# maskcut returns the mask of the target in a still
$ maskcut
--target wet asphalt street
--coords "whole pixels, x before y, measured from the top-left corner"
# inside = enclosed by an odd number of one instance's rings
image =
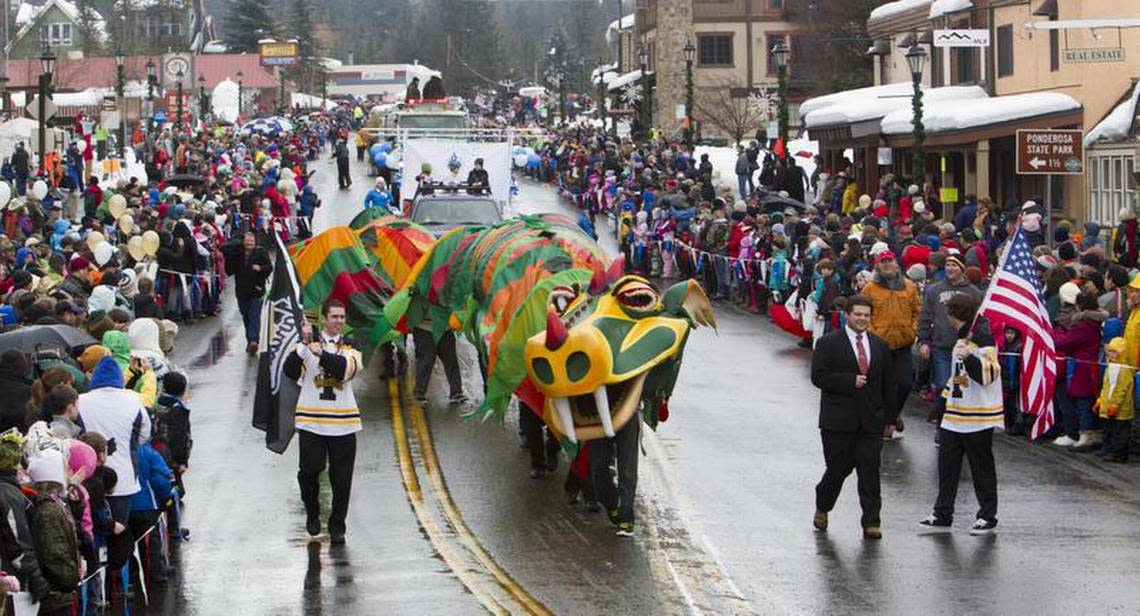
[[[718,304],[719,333],[703,329],[692,334],[668,421],[643,439],[637,535],[617,540],[604,516],[566,505],[562,490],[565,460],[555,477],[533,481],[510,414],[505,423],[463,421],[446,403],[442,371],[436,370],[426,410],[411,404],[405,385],[379,380],[374,366],[354,384],[366,424],[359,441],[347,546],[308,541],[296,483],[296,445],[281,457],[264,449],[262,434],[249,427],[256,361],[245,354],[237,308],[229,301],[224,316],[190,326],[181,334],[174,360],[190,373],[195,446],[188,475],[185,520],[193,539],[178,549],[177,570],[164,590],[152,597],[152,613],[176,614],[460,614],[515,611],[566,614],[1126,614],[1140,611],[1140,587],[1134,564],[1140,549],[1140,464],[1116,466],[1004,436],[996,438],[1000,525],[993,537],[968,536],[976,504],[966,472],[953,534],[920,537],[914,524],[928,514],[935,495],[936,451],[921,401],[910,404],[905,437],[886,445],[883,452],[883,541],[862,540],[854,478],[849,479],[826,534],[813,531],[814,486],[824,468],[816,423],[818,395],[808,380],[809,354],[763,319]],[[325,203],[316,220],[316,229],[347,222],[357,211],[371,182],[358,167],[351,191],[335,190],[335,168],[322,162],[315,180]],[[524,181],[515,207],[522,212],[570,211],[550,189]],[[480,395],[473,348],[460,346],[468,396]]]

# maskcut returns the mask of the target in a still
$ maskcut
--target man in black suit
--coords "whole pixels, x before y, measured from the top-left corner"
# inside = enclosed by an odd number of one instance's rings
[[[856,295],[847,298],[845,327],[825,335],[816,342],[812,360],[811,376],[813,384],[821,390],[819,426],[821,433],[826,470],[816,489],[816,512],[812,523],[818,530],[826,530],[830,511],[838,498],[843,482],[853,469],[857,472],[864,538],[880,539],[880,450],[885,411],[894,405],[895,385],[891,376],[891,350],[885,341],[867,331],[871,321],[872,303],[866,296]]]

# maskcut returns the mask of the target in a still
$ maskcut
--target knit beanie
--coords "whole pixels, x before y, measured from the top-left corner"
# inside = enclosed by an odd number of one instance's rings
[[[13,428],[0,435],[0,470],[16,470],[20,465],[23,454],[23,444],[24,440],[16,428]]]
[[[911,280],[916,283],[925,281],[927,277],[926,267],[922,264],[916,263],[909,267],[906,271],[906,276]]]

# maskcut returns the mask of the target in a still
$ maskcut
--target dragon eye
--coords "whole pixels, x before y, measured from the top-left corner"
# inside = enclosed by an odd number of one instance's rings
[[[574,288],[565,286],[558,286],[551,290],[550,299],[550,303],[560,315],[565,315],[568,308],[577,296],[578,292]]]
[[[660,295],[653,287],[643,283],[634,283],[636,284],[627,285],[618,290],[615,295],[617,300],[623,307],[640,312],[652,310],[656,309],[660,303]]]

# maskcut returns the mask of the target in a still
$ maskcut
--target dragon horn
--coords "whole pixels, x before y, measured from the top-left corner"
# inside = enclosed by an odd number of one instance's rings
[[[568,337],[568,332],[561,318],[552,306],[548,308],[547,317],[547,324],[545,344],[546,348],[551,351],[556,351],[564,344]]]

